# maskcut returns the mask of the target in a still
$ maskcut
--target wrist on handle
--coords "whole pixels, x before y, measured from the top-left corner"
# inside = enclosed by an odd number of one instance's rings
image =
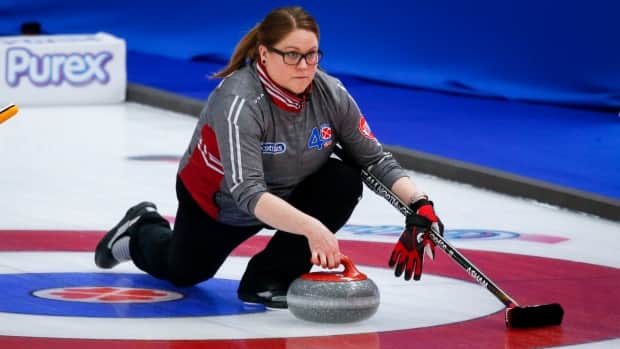
[[[428,201],[428,196],[424,193],[419,193],[421,194],[416,193],[413,197],[411,202],[409,206],[413,211],[417,213],[418,209],[424,205],[428,205],[429,203],[432,207],[433,206],[433,202],[429,200]]]

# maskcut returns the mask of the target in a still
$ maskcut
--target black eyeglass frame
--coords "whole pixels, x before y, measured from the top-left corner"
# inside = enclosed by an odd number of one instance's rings
[[[272,52],[279,54],[283,58],[283,63],[289,65],[296,66],[300,63],[303,58],[308,65],[316,65],[320,62],[323,57],[323,53],[320,49],[303,54],[293,51],[282,51],[271,46],[268,46],[267,49]],[[299,56],[299,57],[295,63],[287,63],[286,58],[290,54],[295,54]],[[308,57],[314,54],[318,55],[315,63],[311,63],[308,61]]]

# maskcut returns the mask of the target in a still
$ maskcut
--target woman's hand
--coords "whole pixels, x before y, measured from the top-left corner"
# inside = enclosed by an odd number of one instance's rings
[[[340,265],[341,255],[337,239],[332,232],[323,225],[321,223],[320,226],[312,230],[306,235],[311,253],[311,262],[315,265],[330,269],[336,268]]]

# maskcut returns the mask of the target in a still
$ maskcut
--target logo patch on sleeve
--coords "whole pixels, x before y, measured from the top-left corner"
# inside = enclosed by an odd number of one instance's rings
[[[359,125],[358,129],[363,136],[367,138],[372,140],[376,140],[376,139],[369,126],[364,116],[360,114],[360,118]]]

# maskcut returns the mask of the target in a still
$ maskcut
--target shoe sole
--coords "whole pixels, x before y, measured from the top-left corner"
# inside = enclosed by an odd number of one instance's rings
[[[258,304],[263,305],[268,308],[277,309],[287,309],[288,305],[286,301],[266,300],[265,298],[254,295],[247,295],[238,294],[239,299],[245,303],[252,304]],[[275,296],[274,298],[282,297],[283,298],[287,298],[284,296]]]

